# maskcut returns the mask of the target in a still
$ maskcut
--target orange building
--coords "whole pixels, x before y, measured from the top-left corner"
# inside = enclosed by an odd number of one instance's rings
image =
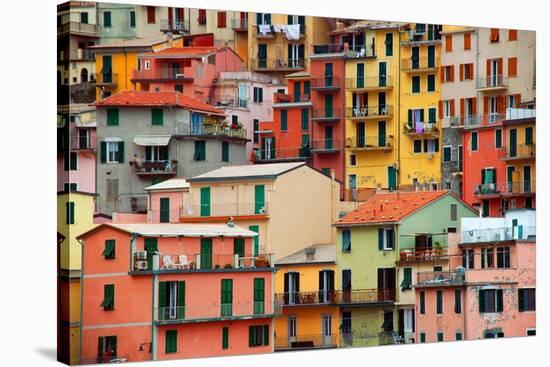
[[[273,352],[273,336],[272,319],[281,309],[273,302],[273,261],[269,254],[252,255],[253,239],[257,233],[229,224],[103,224],[79,237],[83,247],[82,315],[81,363],[159,360],[215,356]]]

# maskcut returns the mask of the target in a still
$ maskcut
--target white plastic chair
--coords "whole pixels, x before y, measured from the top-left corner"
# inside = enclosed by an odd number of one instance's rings
[[[183,269],[188,269],[189,267],[189,265],[188,260],[186,255],[179,255],[179,263],[178,265]]]
[[[163,264],[161,269],[170,269],[174,268],[175,265],[170,255],[164,255],[162,256],[163,260]]]

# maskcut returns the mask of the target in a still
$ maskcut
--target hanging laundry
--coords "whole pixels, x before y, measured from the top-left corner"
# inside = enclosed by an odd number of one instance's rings
[[[262,25],[258,25],[260,34],[265,35],[271,33],[271,26],[267,24],[260,24]]]
[[[275,24],[271,27],[273,27],[273,32],[276,33],[280,33],[282,30],[283,25],[277,24]]]
[[[290,25],[283,25],[282,27],[282,31],[285,35],[288,40],[299,40],[300,38],[300,24],[292,24]]]

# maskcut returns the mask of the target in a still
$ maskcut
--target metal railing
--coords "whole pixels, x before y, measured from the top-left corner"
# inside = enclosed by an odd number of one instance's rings
[[[189,19],[185,20],[175,20],[161,19],[160,26],[161,24],[161,31],[182,32],[189,32],[190,28],[190,23]]]
[[[339,304],[369,303],[390,302],[395,300],[395,289],[360,289],[356,290],[349,290],[351,291],[342,290],[334,291],[334,296],[330,303]]]
[[[213,104],[218,108],[248,108],[249,102],[249,98],[240,98],[236,96],[226,95],[225,95],[216,100],[217,101]]]
[[[189,204],[183,207],[180,214],[181,217],[198,217],[221,216],[257,215],[269,214],[270,206],[268,202],[259,203],[251,202],[242,202],[236,201],[230,203],[203,205],[197,204],[193,205]]]
[[[474,194],[477,196],[489,195],[512,194],[525,194],[534,193],[536,190],[536,180],[524,180],[522,181],[517,181],[501,183],[496,183],[474,184]]]
[[[261,27],[257,24],[253,25],[256,29],[256,36],[263,37],[276,37],[277,33],[273,24],[262,24],[261,26],[267,26],[270,28],[265,27]],[[304,24],[300,24],[300,36],[305,36],[306,34],[306,25]],[[284,25],[279,25],[282,26],[286,26]]]
[[[71,150],[75,151],[96,150],[97,146],[96,139],[94,139],[90,136],[86,136],[72,135],[70,140],[71,142]]]
[[[130,202],[130,210],[135,213],[143,213],[147,212],[148,200],[147,196],[132,196],[129,198]]]
[[[309,143],[311,143],[311,148],[310,148],[312,152],[332,152],[337,151],[341,149],[341,144],[340,140],[336,139],[319,139],[317,140],[313,140]]]
[[[501,123],[505,119],[506,115],[502,113],[490,113],[486,114],[463,116],[456,116],[452,119],[454,119],[455,126],[463,126],[466,128],[474,128],[486,126],[492,126],[490,125]]]
[[[288,58],[267,58],[265,59],[250,59],[250,64],[252,69],[269,70],[283,70],[302,69],[306,68],[306,58],[298,58],[294,59]]]
[[[336,347],[337,343],[337,339],[336,335],[321,335],[312,334],[308,335],[297,335],[292,337],[288,336],[282,337],[275,337],[274,346],[275,350],[301,349],[314,348],[327,348]]]
[[[238,254],[174,254],[158,253],[158,266],[156,259],[152,262],[153,270],[165,271],[168,270],[194,270],[217,269],[245,269],[265,267],[271,267],[274,265],[273,258],[273,254],[262,254],[255,256],[248,254],[241,256]]]
[[[505,147],[499,151],[499,155],[500,159],[506,160],[523,159],[530,159],[536,157],[536,148],[535,143],[531,144],[521,144],[514,146],[509,145]]]
[[[342,113],[340,108],[333,108],[329,109],[323,108],[313,108],[312,111],[312,117],[311,115],[312,120],[332,120],[339,119],[342,117]]]
[[[381,105],[379,106],[362,106],[350,107],[346,108],[346,118],[357,118],[359,119],[364,118],[374,118],[385,117],[393,115],[393,105]]]
[[[434,69],[438,66],[435,58],[429,58],[425,57],[423,58],[417,58],[403,59],[401,62],[401,66],[402,70],[407,71],[412,71],[426,69]]]
[[[185,75],[185,68],[156,68],[158,69],[146,70],[132,70],[132,80],[155,80],[159,79],[172,80],[178,81],[177,80],[191,79],[193,78]]]
[[[262,149],[258,150],[254,160],[258,161],[269,161],[292,160],[296,160],[311,159],[311,149],[307,146],[301,146],[303,147],[291,148],[269,149]]]
[[[309,102],[310,100],[310,95],[301,93],[298,95],[292,95],[280,93],[274,93],[274,102],[275,104],[279,103],[283,103],[304,102]]]
[[[459,272],[451,271],[443,271],[439,272],[421,272],[417,273],[417,285],[424,286],[432,286],[455,285],[461,285],[464,281],[464,274]]]
[[[506,88],[507,86],[508,79],[502,75],[492,75],[490,76],[477,78],[476,81],[476,88],[478,89],[501,88]]]
[[[243,18],[240,18],[236,19],[232,19],[231,21],[231,25],[232,29],[237,30],[247,30],[248,28],[248,20],[247,18],[241,19]]]
[[[118,83],[118,74],[116,73],[108,72],[104,72],[102,69],[100,72],[96,74],[96,85],[117,85]]]
[[[223,136],[235,138],[239,138],[246,139],[247,135],[246,129],[240,128],[236,128],[218,125],[197,125],[187,124],[176,124],[175,135],[186,136]]]
[[[374,76],[372,77],[362,77],[346,78],[346,89],[368,89],[392,87],[393,83],[393,76]]]
[[[69,55],[69,60],[65,59],[64,61],[74,60],[91,61],[95,61],[95,54],[92,50],[86,49],[79,48],[75,49],[71,49]]]
[[[346,148],[356,149],[373,150],[387,149],[393,147],[393,136],[386,135],[388,136],[370,136],[354,137],[350,137],[346,138]]]
[[[341,88],[342,84],[342,79],[341,77],[330,76],[326,76],[322,77],[310,78],[310,85],[311,89],[316,89]]]
[[[297,292],[275,293],[275,300],[283,305],[306,305],[327,304],[331,304],[335,298],[335,290],[326,290],[324,291],[302,292]]]
[[[400,251],[400,261],[403,262],[435,261],[449,258],[448,257],[448,248],[433,248],[431,249],[416,250],[414,249],[404,249]]]
[[[471,230],[466,230],[462,231],[462,243],[473,243],[484,242],[501,241],[535,239],[536,237],[536,226],[527,226],[519,225],[515,227],[507,227]]]
[[[134,161],[130,161],[131,166],[132,165],[134,173],[138,175],[157,175],[161,174],[168,175],[175,175],[177,171],[177,160],[160,160],[158,161],[140,161],[142,162]]]
[[[414,122],[410,121],[404,123],[404,129],[406,134],[420,135],[421,134],[433,134],[439,132],[436,122]]]

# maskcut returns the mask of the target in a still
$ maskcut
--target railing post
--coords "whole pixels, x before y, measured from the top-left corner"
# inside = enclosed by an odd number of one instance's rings
[[[159,270],[160,262],[160,258],[158,254],[154,254],[153,256],[152,265],[152,270],[157,271]]]
[[[196,254],[195,257],[195,267],[197,270],[201,269],[201,265],[200,267],[201,261],[201,256],[200,254]]]
[[[233,257],[233,261],[234,265],[233,266],[234,268],[238,268],[240,267],[239,260],[239,254],[234,254]]]

